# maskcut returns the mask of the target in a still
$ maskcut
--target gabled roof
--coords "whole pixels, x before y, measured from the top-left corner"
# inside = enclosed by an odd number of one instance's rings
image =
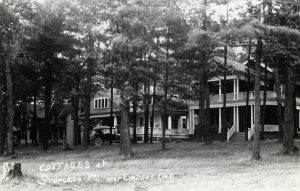
[[[110,95],[110,90],[104,91],[106,90],[99,90],[91,100],[90,105],[91,105],[90,110],[90,115],[94,115],[109,114],[110,112],[110,107],[108,108],[99,109],[95,109],[93,108],[94,100],[98,98],[109,98],[110,101],[110,99],[111,93]],[[114,88],[113,103],[113,112],[119,112],[120,110],[119,103],[120,105],[121,99],[120,101],[120,96],[117,90],[115,89]]]
[[[246,72],[247,67],[246,66],[245,64],[241,63],[238,62],[233,60],[233,59],[228,58],[227,61],[227,65],[233,68],[233,70],[235,70],[237,72]],[[214,58],[217,62],[224,63],[224,58],[222,57],[217,56]]]

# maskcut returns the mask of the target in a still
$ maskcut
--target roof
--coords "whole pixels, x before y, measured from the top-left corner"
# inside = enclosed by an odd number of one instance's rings
[[[97,98],[104,98],[106,97],[110,99],[111,93],[110,95],[110,90],[105,91],[103,90],[99,90],[91,100],[90,105],[90,115],[108,114],[110,113],[110,107],[106,108],[98,109],[94,109],[94,99]],[[118,112],[121,110],[119,105],[121,101],[120,96],[117,90],[115,89],[114,88],[113,103],[113,113]],[[110,105],[109,103],[108,105]],[[82,112],[81,114],[83,114]]]
[[[241,63],[238,62],[233,60],[234,59],[227,59],[227,65],[232,67],[235,71],[240,72],[246,72],[247,67],[246,66],[245,64]],[[215,57],[215,60],[219,62],[224,63],[224,58],[222,57],[217,57],[219,56]]]
[[[99,109],[95,109],[91,107],[90,111],[90,115],[94,115],[105,114],[109,114],[110,112],[110,108]],[[120,106],[115,103],[113,103],[113,113],[118,112],[121,110]]]

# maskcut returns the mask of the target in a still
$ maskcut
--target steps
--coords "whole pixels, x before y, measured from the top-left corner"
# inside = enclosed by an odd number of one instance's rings
[[[245,141],[245,133],[243,132],[235,132],[231,138],[230,141],[234,141],[238,142]]]

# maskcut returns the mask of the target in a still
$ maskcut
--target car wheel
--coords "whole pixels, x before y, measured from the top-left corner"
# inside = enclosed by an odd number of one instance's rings
[[[102,139],[98,137],[98,138],[95,139],[94,142],[95,145],[100,146],[104,144],[103,140]]]

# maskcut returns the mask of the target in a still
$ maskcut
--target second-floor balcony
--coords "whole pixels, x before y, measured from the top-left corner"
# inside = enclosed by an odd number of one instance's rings
[[[247,92],[239,92],[237,93],[227,93],[226,96],[226,100],[231,102],[232,101],[246,101],[247,96]],[[213,94],[215,95],[210,95],[210,102],[213,104],[215,104],[223,102],[224,98],[224,94]],[[267,100],[270,101],[270,100],[275,101],[277,97],[276,92],[272,91],[267,91]],[[255,96],[255,95],[254,91],[249,91],[249,99],[250,101],[254,100]],[[264,92],[262,91],[261,90],[260,95],[261,99],[265,98],[264,97]],[[283,94],[282,93],[281,98],[284,99],[285,95]],[[300,98],[297,98],[298,100],[300,103]]]

